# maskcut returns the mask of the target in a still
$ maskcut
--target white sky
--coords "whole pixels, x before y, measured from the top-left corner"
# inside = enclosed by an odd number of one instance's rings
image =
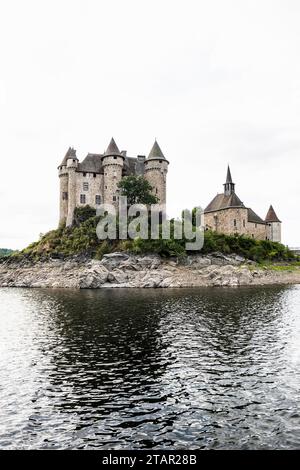
[[[58,187],[57,167],[69,146],[75,146],[80,160],[89,152],[103,152],[113,135],[120,149],[126,149],[129,155],[148,154],[156,137],[166,157],[170,162],[168,178],[168,211],[170,215],[179,215],[181,209],[198,205],[206,206],[217,192],[222,192],[228,162],[239,197],[263,218],[271,202],[283,224],[283,241],[291,246],[300,244],[299,200],[300,112],[300,2],[296,0],[188,0],[182,1],[170,0],[50,0],[0,0],[0,208],[1,214],[0,247],[21,248],[38,238],[39,234],[56,227],[58,222]]]

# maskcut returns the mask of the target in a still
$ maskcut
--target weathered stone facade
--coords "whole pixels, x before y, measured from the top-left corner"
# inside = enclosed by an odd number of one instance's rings
[[[120,152],[113,138],[104,154],[90,154],[80,163],[74,149],[70,148],[59,167],[60,189],[60,224],[64,223],[68,226],[72,224],[74,211],[76,207],[88,205],[96,209],[100,204],[105,203],[117,206],[119,194],[118,184],[124,176],[133,175],[140,175],[145,177],[152,187],[152,191],[161,204],[166,204],[167,176],[169,162],[165,158],[156,140],[148,157],[139,155],[135,158],[128,157],[126,151]],[[243,204],[235,192],[235,185],[232,181],[230,170],[228,166],[227,176],[223,193],[217,195],[206,208],[204,212],[205,229],[227,234],[241,234],[257,239],[281,242],[281,223],[271,205],[264,221],[251,209]]]
[[[269,240],[281,242],[281,223],[271,205],[265,220],[261,219],[253,210],[245,206],[238,197],[235,192],[235,185],[232,181],[230,170],[228,166],[226,182],[224,185],[224,193],[218,194],[205,209],[204,214],[204,222],[206,230],[211,230],[229,235],[238,234],[262,240]]]
[[[204,213],[204,219],[206,228],[211,230],[230,235],[236,233],[245,235],[257,239],[267,239],[267,230],[266,223],[256,223],[248,221],[248,212],[247,208],[229,208],[214,212]]]
[[[153,188],[152,193],[158,197],[160,204],[166,204],[166,183],[168,167],[168,162],[165,158],[156,140],[147,159],[145,156],[139,155],[135,158],[127,157],[126,151],[120,152],[113,138],[104,154],[88,154],[86,158],[80,163],[76,155],[76,151],[70,147],[59,168],[60,188],[60,213],[59,224],[66,223],[67,227],[73,223],[74,208],[78,207],[88,205],[96,209],[100,204],[106,203],[118,206],[118,199],[119,195],[118,184],[124,176],[133,175],[137,175],[144,176],[149,182]]]
[[[145,177],[153,188],[153,193],[159,200],[162,204],[166,201],[166,182],[168,167],[168,162],[165,160],[151,160],[145,162]]]
[[[273,240],[274,241],[281,242],[281,222],[271,222],[273,223],[268,223],[269,229],[269,239]]]

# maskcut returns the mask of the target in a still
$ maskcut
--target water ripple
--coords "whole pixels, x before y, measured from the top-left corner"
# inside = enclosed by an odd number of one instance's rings
[[[300,286],[288,287],[244,288],[231,290],[221,289],[115,290],[81,291],[19,289],[0,289],[0,448],[37,449],[100,449],[177,449],[263,449],[291,449],[300,447],[300,315]]]

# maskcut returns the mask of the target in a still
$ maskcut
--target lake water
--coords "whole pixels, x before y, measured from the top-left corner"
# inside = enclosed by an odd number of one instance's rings
[[[129,290],[125,289],[76,291],[70,290],[0,289],[0,448],[37,449],[82,449],[177,449],[289,449],[300,448],[300,286],[282,287],[223,289],[161,289]]]

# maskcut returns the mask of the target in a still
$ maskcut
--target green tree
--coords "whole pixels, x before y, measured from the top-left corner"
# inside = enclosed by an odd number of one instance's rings
[[[120,191],[120,195],[127,197],[127,201],[128,205],[139,204],[144,204],[149,205],[158,203],[159,199],[150,192],[154,189],[145,178],[141,176],[127,176],[122,179],[118,184]]]

